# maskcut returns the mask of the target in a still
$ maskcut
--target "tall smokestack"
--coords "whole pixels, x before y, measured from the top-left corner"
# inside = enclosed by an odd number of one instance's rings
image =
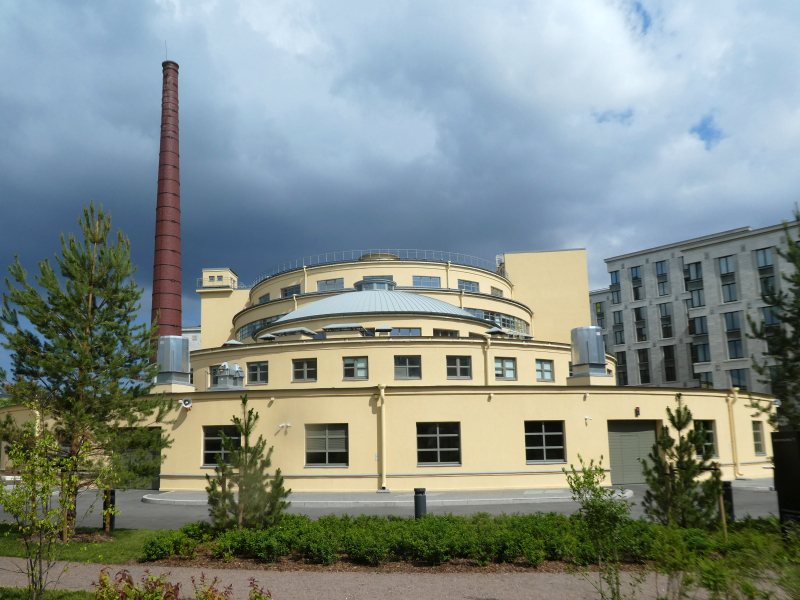
[[[163,75],[161,130],[157,196],[155,246],[151,322],[158,320],[158,336],[182,336],[181,284],[180,182],[179,145],[178,63],[166,61],[162,63]]]

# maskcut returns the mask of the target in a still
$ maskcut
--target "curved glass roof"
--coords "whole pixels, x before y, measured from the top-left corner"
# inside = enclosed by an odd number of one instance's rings
[[[381,290],[363,290],[365,291],[346,292],[308,304],[283,316],[272,324],[277,326],[289,322],[327,316],[375,314],[389,314],[406,313],[440,315],[467,319],[475,321],[482,321],[478,317],[454,305],[419,294],[405,292]]]

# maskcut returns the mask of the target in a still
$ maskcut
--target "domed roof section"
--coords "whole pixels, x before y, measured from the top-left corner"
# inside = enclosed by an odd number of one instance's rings
[[[461,318],[480,321],[476,316],[454,305],[419,294],[405,292],[382,290],[363,290],[365,291],[346,292],[308,304],[277,319],[271,326],[277,326],[285,323],[321,317],[374,314],[426,314]]]

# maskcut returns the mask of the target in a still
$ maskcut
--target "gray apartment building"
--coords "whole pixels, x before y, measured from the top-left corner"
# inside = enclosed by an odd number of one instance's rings
[[[610,278],[610,287],[590,292],[592,323],[603,329],[607,350],[616,356],[618,385],[631,385],[694,388],[701,387],[723,389],[736,386],[743,390],[770,393],[770,388],[752,368],[752,356],[762,359],[767,343],[749,338],[748,314],[755,322],[777,325],[780,319],[761,298],[762,291],[785,286],[780,274],[790,272],[793,267],[779,256],[775,249],[787,249],[787,241],[782,224],[758,229],[745,227],[605,259]],[[797,223],[792,223],[792,237],[796,238]]]

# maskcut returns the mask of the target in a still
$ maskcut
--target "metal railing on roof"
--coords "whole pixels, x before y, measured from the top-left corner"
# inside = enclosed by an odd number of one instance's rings
[[[289,271],[301,269],[305,267],[358,261],[362,260],[387,261],[422,261],[442,263],[450,262],[454,264],[479,268],[507,278],[507,273],[504,267],[488,260],[464,254],[441,251],[409,249],[370,249],[343,251],[314,255],[286,262],[266,270],[257,276],[252,283],[251,288],[268,279]]]
[[[250,286],[235,278],[214,275],[205,277],[197,278],[197,289],[221,288],[232,289],[250,289]]]

